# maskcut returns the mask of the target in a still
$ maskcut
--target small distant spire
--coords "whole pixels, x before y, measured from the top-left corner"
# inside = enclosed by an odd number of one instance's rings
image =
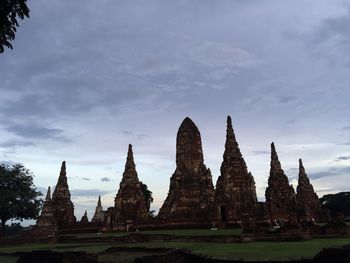
[[[44,199],[48,200],[46,201],[51,200],[51,187],[49,186],[47,191],[46,198]]]
[[[84,217],[87,217],[87,210],[85,210]]]

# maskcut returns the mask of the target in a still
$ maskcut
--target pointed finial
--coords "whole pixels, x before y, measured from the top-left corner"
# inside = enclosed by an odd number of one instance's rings
[[[49,186],[47,191],[46,198],[44,199],[48,200],[51,200],[51,187]]]
[[[64,170],[65,172],[66,168],[66,163],[67,162],[63,161],[61,166],[61,170]]]
[[[276,155],[277,155],[277,154],[274,143],[273,141],[271,144],[271,154]]]
[[[85,210],[84,217],[87,217],[87,210]]]
[[[66,163],[67,162],[63,161],[61,167],[60,176],[65,176],[66,174]]]
[[[232,126],[232,119],[230,115],[228,115],[227,118],[227,125],[230,126],[228,125]]]
[[[306,176],[305,169],[303,165],[302,159],[300,157],[299,162],[299,177]]]
[[[132,146],[130,143],[128,146],[127,161],[126,165],[130,165],[134,166],[134,162],[133,151]]]
[[[100,208],[101,204],[101,196],[99,194],[97,206],[99,206]]]
[[[299,160],[299,169],[304,169],[303,163],[301,157]]]
[[[274,142],[272,142],[271,145],[271,162],[270,164],[271,168],[276,169],[281,169],[281,166],[278,156],[275,146]]]

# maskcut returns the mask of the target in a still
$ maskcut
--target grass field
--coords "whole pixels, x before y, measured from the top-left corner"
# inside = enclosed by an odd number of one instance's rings
[[[0,247],[0,253],[10,253],[18,251],[29,251],[39,249],[50,249],[58,251],[87,251],[91,253],[99,253],[110,247],[116,246],[139,247],[163,247],[188,249],[196,253],[202,254],[218,258],[229,259],[261,260],[268,259],[272,260],[283,259],[289,259],[310,258],[317,254],[323,248],[333,246],[341,246],[346,244],[350,244],[350,238],[342,238],[340,239],[315,239],[307,241],[291,242],[263,242],[241,243],[209,243],[189,242],[185,243],[177,242],[151,242],[143,243],[121,244],[105,244],[101,243],[83,244],[33,244],[5,247]],[[6,258],[0,257],[0,262],[16,262],[11,258]],[[135,255],[123,255],[124,258],[131,258]],[[117,262],[124,262],[119,260]],[[126,260],[125,262],[131,262]]]
[[[164,235],[183,236],[212,236],[216,235],[220,236],[231,235],[237,235],[241,234],[242,229],[239,228],[235,229],[222,229],[218,230],[202,229],[183,229],[157,230],[141,231],[137,233],[146,234],[160,234]],[[111,237],[116,236],[114,237],[123,236],[131,233],[129,232],[116,232],[114,233],[104,233],[98,234],[94,233],[82,234],[74,234],[73,237],[74,236],[78,238],[105,237]],[[66,236],[72,236],[71,234]]]

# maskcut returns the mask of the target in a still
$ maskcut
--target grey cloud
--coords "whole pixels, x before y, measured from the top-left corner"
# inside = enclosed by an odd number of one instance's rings
[[[350,167],[340,167],[342,168],[336,167],[331,167],[326,170],[314,173],[309,173],[309,177],[313,179],[317,179],[325,177],[329,177],[336,176],[343,174],[350,174]]]
[[[350,156],[339,156],[341,157],[337,157],[335,160],[336,162],[341,161],[343,161],[350,160]]]
[[[138,140],[142,140],[150,138],[150,136],[146,134],[135,134],[134,132],[130,131],[123,131],[121,134],[125,136],[130,137],[131,140],[134,139]]]
[[[72,196],[77,197],[96,197],[100,195],[104,195],[105,194],[110,193],[113,191],[108,191],[100,189],[72,189],[71,192]]]
[[[289,103],[297,100],[299,98],[296,96],[292,96],[282,95],[277,97],[279,102],[282,103]]]
[[[112,180],[110,178],[106,177],[102,177],[101,180],[103,182],[109,182]]]
[[[86,177],[82,177],[81,179],[86,181],[90,181],[91,179]]]
[[[350,130],[350,126],[346,126],[341,129],[343,130],[347,130],[345,131]]]
[[[18,140],[11,139],[13,140],[10,140],[0,143],[0,147],[5,148],[22,147],[32,146],[36,145],[36,143],[28,141]]]
[[[59,129],[44,127],[44,126],[33,123],[28,123],[30,124],[13,124],[6,127],[4,128],[9,132],[10,132],[15,135],[19,136],[23,138],[32,139],[52,139],[67,142],[71,140],[69,138],[64,136],[63,134],[63,130]]]
[[[321,57],[327,61],[329,66],[333,67],[337,64],[341,64],[347,67],[350,67],[350,56],[348,55],[350,50],[350,34],[349,36],[350,28],[350,6],[347,4],[346,13],[339,16],[327,18],[328,19],[323,20],[315,30],[309,40],[309,44],[311,52],[317,57]]]

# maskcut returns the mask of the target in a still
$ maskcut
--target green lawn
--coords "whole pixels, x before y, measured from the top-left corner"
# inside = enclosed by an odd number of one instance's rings
[[[34,249],[50,249],[58,251],[87,251],[91,253],[99,253],[110,247],[116,246],[139,247],[163,247],[188,249],[196,253],[212,256],[213,257],[231,259],[259,260],[268,259],[274,260],[281,259],[287,259],[310,258],[319,252],[323,248],[333,246],[341,246],[346,244],[350,244],[350,238],[342,238],[340,239],[315,239],[307,241],[291,242],[263,242],[241,243],[209,243],[189,242],[185,243],[179,242],[151,242],[143,243],[121,244],[105,244],[101,243],[87,244],[32,244],[7,247],[0,247],[0,252],[7,253],[11,253],[17,251],[30,251]]]
[[[229,235],[237,235],[241,234],[241,229],[237,228],[238,229],[222,229],[218,230],[202,229],[177,229],[171,230],[173,229],[167,230],[153,230],[134,232],[126,232],[104,233],[97,234],[97,233],[78,234],[72,235],[78,238],[82,238],[101,237],[101,238],[106,237],[115,237],[122,236],[133,233],[150,234],[159,234],[179,236],[198,236]],[[73,236],[71,235],[66,235],[69,236]]]

